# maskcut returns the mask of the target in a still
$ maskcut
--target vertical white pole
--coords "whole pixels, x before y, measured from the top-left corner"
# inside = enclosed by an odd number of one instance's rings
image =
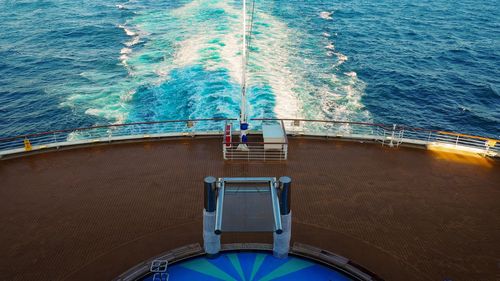
[[[243,33],[242,64],[242,92],[240,114],[240,136],[241,142],[236,149],[241,150],[248,151],[247,142],[247,132],[248,128],[247,119],[247,110],[246,105],[247,107],[246,92],[246,62],[247,58],[246,29],[246,0],[243,0]]]
[[[243,0],[243,38],[242,59],[242,91],[241,110],[240,123],[245,123],[247,122],[246,101],[246,58],[247,52],[246,47],[246,0]]]

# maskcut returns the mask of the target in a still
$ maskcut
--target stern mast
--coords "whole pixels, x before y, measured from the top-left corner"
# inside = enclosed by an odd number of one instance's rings
[[[247,122],[248,120],[246,90],[246,79],[247,53],[246,32],[247,28],[246,17],[246,0],[243,0],[243,30],[242,61],[242,69],[241,86],[242,84],[241,93],[240,120],[240,129],[241,133],[240,138],[242,144],[238,145],[240,149],[246,149],[248,123]]]

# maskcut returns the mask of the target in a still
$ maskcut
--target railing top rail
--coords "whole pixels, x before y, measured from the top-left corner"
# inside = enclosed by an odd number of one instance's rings
[[[452,132],[442,131],[438,131],[438,133],[448,135],[450,135],[462,137],[476,139],[488,141],[500,142],[500,140],[498,139],[489,138],[480,136],[476,136],[472,135],[458,133]]]
[[[285,127],[283,119],[282,121],[281,119],[280,124],[282,127],[285,139],[285,141],[288,145],[288,136],[286,132],[286,128]]]
[[[403,125],[397,125],[397,128],[406,130],[419,131],[429,132],[446,135],[457,136],[469,138],[478,139],[488,141],[493,141],[500,142],[500,140],[492,138],[485,137],[459,133],[447,131],[429,129],[414,127],[407,126]]]
[[[172,120],[154,121],[117,124],[101,125],[95,126],[74,128],[61,130],[57,130],[37,133],[27,134],[15,136],[0,138],[0,142],[10,141],[12,140],[43,136],[52,134],[57,133],[68,133],[76,131],[86,131],[95,129],[125,127],[129,126],[142,125],[162,124],[169,123],[175,123],[205,121],[233,121],[238,119],[230,118],[207,118],[205,119],[194,119]]]
[[[293,121],[314,122],[327,123],[342,124],[363,125],[368,126],[372,126],[384,128],[388,128],[392,129],[394,125],[382,124],[378,123],[356,122],[349,121],[327,120],[305,119],[300,119],[286,118],[282,119],[272,118],[256,118],[251,120],[262,121],[281,121],[279,120],[288,121]],[[427,129],[402,125],[396,125],[396,128],[400,129],[418,131],[422,131],[454,136],[477,139],[481,140],[488,141],[500,142],[500,139],[489,138],[487,137],[464,134],[453,132],[437,130]]]
[[[235,118],[206,118],[204,119],[193,119],[171,120],[156,121],[140,122],[119,124],[103,125],[67,129],[44,132],[14,136],[10,137],[0,138],[0,143],[5,142],[28,138],[41,137],[52,134],[69,133],[77,131],[88,131],[98,129],[106,129],[144,125],[164,124],[173,123],[193,122],[208,121],[235,121]],[[254,118],[255,121],[280,121],[285,130],[283,121],[290,121],[313,122],[337,124],[343,124],[367,126],[377,127],[389,130],[393,129],[394,125],[376,123],[358,122],[349,121],[327,120],[305,119],[301,119],[285,118],[281,119],[277,118]],[[424,132],[433,133],[440,135],[444,135],[463,138],[474,139],[496,143],[500,143],[499,139],[471,135],[445,131],[426,129],[401,125],[396,125],[396,129],[403,130]],[[254,142],[254,144],[282,144],[278,143]],[[288,139],[286,137],[284,145],[288,143]]]
[[[246,143],[240,142],[227,142],[225,141],[221,144],[229,144],[233,145],[240,144],[246,144],[250,145],[261,144],[261,145],[266,144],[272,144],[285,145],[289,143],[287,142],[244,142]]]

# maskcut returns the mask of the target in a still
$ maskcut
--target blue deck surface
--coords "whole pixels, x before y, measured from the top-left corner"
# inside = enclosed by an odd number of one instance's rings
[[[183,262],[173,264],[168,267],[168,281],[181,281],[185,280],[194,281],[217,281],[221,280],[232,281],[265,281],[274,280],[278,281],[291,280],[317,280],[334,281],[354,280],[333,269],[310,260],[294,257],[289,257],[285,259],[277,259],[270,254],[262,253],[249,252],[247,253],[225,253],[214,259],[210,259],[206,257],[199,257]],[[160,280],[160,278],[154,279],[152,275],[142,280]],[[161,280],[166,281],[166,275]]]

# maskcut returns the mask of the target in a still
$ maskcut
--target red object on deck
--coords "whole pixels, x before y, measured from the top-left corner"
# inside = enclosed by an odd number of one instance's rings
[[[231,128],[231,124],[227,124],[225,128],[225,139],[226,147],[231,147],[232,137]]]

